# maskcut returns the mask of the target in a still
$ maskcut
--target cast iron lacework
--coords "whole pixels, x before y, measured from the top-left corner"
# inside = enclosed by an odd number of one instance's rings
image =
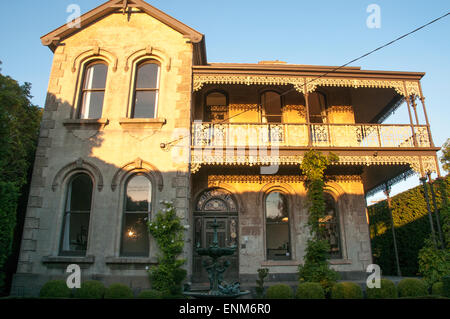
[[[196,211],[217,211],[226,212],[237,211],[237,207],[235,202],[230,193],[222,189],[216,188],[205,191],[200,197],[197,202]]]

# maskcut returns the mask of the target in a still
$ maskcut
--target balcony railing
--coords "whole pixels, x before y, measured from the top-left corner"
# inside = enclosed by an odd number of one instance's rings
[[[293,124],[227,123],[216,124],[216,123],[195,122],[193,125],[192,144],[198,147],[258,147],[262,146],[299,147],[315,146],[320,147],[397,148],[430,147],[429,131],[426,125],[400,125],[376,124]],[[415,134],[416,143],[414,142],[413,129]],[[312,141],[308,144],[308,136]]]

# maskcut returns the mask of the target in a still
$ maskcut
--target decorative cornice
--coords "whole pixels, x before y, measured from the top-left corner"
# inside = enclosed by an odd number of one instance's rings
[[[246,165],[250,166],[257,165],[300,165],[304,157],[300,155],[285,156],[279,155],[258,156],[240,155],[227,156],[223,155],[210,155],[202,156],[202,153],[194,150],[191,155],[191,172],[196,173],[202,165],[223,165],[227,166],[242,165]],[[339,156],[339,161],[331,165],[363,165],[367,166],[378,165],[408,165],[416,172],[421,173],[421,161],[424,171],[436,172],[436,164],[434,156],[346,156]]]
[[[206,84],[233,84],[256,85],[293,85],[297,92],[304,93],[304,87],[306,82],[306,89],[308,93],[314,92],[318,86],[327,86],[350,87],[357,88],[361,87],[378,88],[393,88],[399,94],[404,96],[414,94],[419,95],[420,91],[418,81],[405,81],[407,92],[405,92],[403,81],[399,80],[360,79],[350,78],[329,78],[325,77],[319,78],[310,77],[282,76],[249,75],[235,74],[194,74],[194,79],[193,90],[198,91]]]

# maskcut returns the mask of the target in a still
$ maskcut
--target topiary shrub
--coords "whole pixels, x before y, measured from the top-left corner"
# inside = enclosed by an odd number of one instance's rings
[[[380,288],[367,288],[366,290],[366,294],[368,299],[393,299],[398,297],[397,290],[397,289],[394,283],[390,280],[385,279],[381,279],[381,283]]]
[[[75,291],[75,297],[77,298],[90,299],[102,299],[104,296],[106,288],[105,287],[102,282],[95,280],[90,280],[92,281],[88,281],[81,283],[81,287]]]
[[[65,281],[61,280],[52,280],[44,284],[40,291],[40,297],[43,298],[70,298],[71,296],[71,289],[67,287],[67,285]]]
[[[400,281],[397,287],[398,288],[398,292],[400,297],[415,297],[424,296],[428,295],[428,291],[426,283],[421,280],[414,278],[405,278]]]
[[[291,287],[285,284],[278,284],[268,288],[266,292],[266,298],[269,299],[292,299],[293,297],[293,291]]]
[[[443,278],[442,276],[443,288],[443,296],[446,297],[450,298],[450,276],[444,276]]]
[[[331,290],[331,298],[334,299],[362,299],[363,295],[361,287],[357,284],[352,282],[341,282],[334,285]]]
[[[432,289],[432,295],[434,295],[443,296],[444,294],[443,286],[443,282],[437,282],[433,284]]]
[[[145,290],[140,292],[138,296],[138,298],[143,299],[161,299],[163,298],[163,294],[159,291],[152,289],[148,290]]]
[[[110,285],[107,289],[106,289],[104,297],[110,299],[118,299],[133,298],[134,296],[132,290],[127,286],[123,284],[117,283]]]
[[[320,284],[319,283],[311,282],[306,282],[298,285],[295,297],[298,299],[325,299],[325,294],[324,290]]]

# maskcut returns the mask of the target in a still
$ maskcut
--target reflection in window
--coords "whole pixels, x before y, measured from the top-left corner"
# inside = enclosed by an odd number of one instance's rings
[[[289,232],[289,217],[286,197],[279,192],[271,192],[266,198],[265,202],[266,222],[266,238],[267,260],[284,260],[291,259],[291,248]]]
[[[325,217],[319,220],[321,226],[323,230],[322,235],[324,239],[328,240],[330,247],[330,258],[334,259],[338,259],[342,258],[342,255],[340,245],[340,235],[338,215],[337,213],[335,201],[331,195],[327,193],[324,194],[326,206]]]
[[[147,222],[151,209],[151,182],[143,175],[134,175],[128,182],[126,186],[126,190],[125,207],[122,234],[122,238],[121,255],[126,256],[148,256],[149,246],[149,239],[147,227]]]
[[[145,62],[147,63],[140,64],[137,69],[136,76],[134,100],[132,116],[134,118],[155,118],[156,114],[159,86],[159,72],[160,68],[158,64]]]
[[[86,254],[88,239],[88,235],[93,185],[90,176],[84,173],[80,173],[72,177],[68,185],[68,189],[66,201],[66,206],[63,225],[62,242],[60,249],[60,255],[78,255],[82,256]]]
[[[82,93],[81,106],[79,116],[82,119],[94,119],[101,118],[105,91],[106,80],[107,76],[108,66],[102,62],[95,62],[95,63],[88,65],[85,70],[83,82]]]

